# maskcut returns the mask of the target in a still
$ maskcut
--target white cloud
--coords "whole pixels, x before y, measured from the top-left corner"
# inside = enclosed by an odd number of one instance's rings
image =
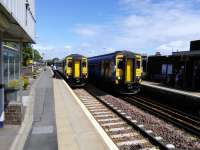
[[[119,4],[120,14],[116,14],[108,20],[99,24],[92,23],[82,24],[75,25],[73,29],[72,29],[76,36],[77,41],[72,44],[64,46],[60,48],[56,48],[56,52],[56,54],[54,50],[54,55],[64,56],[71,52],[83,54],[87,56],[91,56],[106,53],[113,51],[120,50],[130,50],[142,53],[154,54],[157,51],[161,51],[162,54],[168,54],[172,52],[172,48],[175,52],[178,48],[178,50],[189,50],[189,42],[192,40],[200,39],[200,10],[198,6],[200,6],[200,0],[118,0]],[[49,49],[48,53],[52,53],[52,49],[55,49],[55,48],[51,46],[47,46],[47,48],[39,47],[42,49]]]
[[[165,0],[160,1],[148,0],[122,0],[120,1],[124,9],[129,12],[129,16],[123,17],[123,23],[120,25],[123,32],[123,36],[118,37],[121,44],[126,43],[123,45],[130,45],[131,43],[137,47],[146,49],[151,48],[162,47],[165,45],[169,45],[168,43],[182,43],[186,43],[184,42],[200,38],[200,22],[199,18],[200,14],[200,9],[194,9],[196,3],[200,3],[196,0],[187,1],[185,0],[175,0],[171,1]],[[185,51],[186,47],[180,46],[179,45],[178,48]]]
[[[43,56],[44,54],[44,58],[47,59],[51,59],[57,57],[61,59],[68,55],[72,53],[72,46],[70,45],[66,45],[62,47],[50,46],[52,45],[38,43],[38,44],[33,45],[35,49],[37,49]]]
[[[168,43],[160,45],[160,46],[156,48],[156,51],[160,52],[165,55],[169,55],[173,53],[171,52],[182,51],[188,51],[190,46],[189,44],[191,43],[187,41],[174,41],[169,43]]]
[[[78,30],[79,35],[85,36],[84,40],[90,44],[92,48],[100,50],[96,53],[101,53],[106,52],[102,47],[111,47],[115,50],[119,50],[124,49],[133,50],[137,52],[146,52],[150,54],[154,53],[159,49],[168,49],[169,52],[171,49],[188,50],[188,44],[190,40],[200,39],[200,9],[197,9],[197,7],[200,3],[198,0],[175,0],[171,1],[167,0],[162,0],[158,1],[154,0],[119,0],[121,9],[123,15],[117,15],[112,19],[108,22],[103,22],[102,24],[94,25],[95,24],[87,25],[83,25],[79,26]],[[89,51],[85,51],[86,54],[89,54]],[[164,54],[167,53],[164,51],[160,51]],[[90,38],[93,37],[93,40]]]

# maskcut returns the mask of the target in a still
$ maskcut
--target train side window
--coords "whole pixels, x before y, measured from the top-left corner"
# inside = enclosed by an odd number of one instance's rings
[[[136,68],[139,69],[141,65],[140,61],[136,61]]]
[[[68,67],[72,67],[72,62],[70,60],[68,63]]]
[[[124,68],[123,67],[123,60],[119,60],[118,63],[117,67],[120,69]]]

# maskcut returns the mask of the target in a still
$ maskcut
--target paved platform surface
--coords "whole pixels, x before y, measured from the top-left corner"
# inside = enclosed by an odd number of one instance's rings
[[[54,150],[58,149],[57,144],[57,135],[56,131],[55,114],[54,96],[53,93],[53,82],[52,75],[49,69],[41,74],[41,76],[35,87],[35,94],[34,115],[34,120],[33,124],[32,129],[28,138],[25,145],[24,150]]]
[[[174,93],[188,96],[193,97],[200,98],[200,92],[185,91],[181,90],[175,89],[168,87],[163,86],[159,83],[146,81],[143,81],[141,84],[145,86],[153,87],[159,89],[160,89]]]
[[[0,130],[0,150],[9,150],[9,149],[17,134],[20,127],[21,126],[15,125],[5,125],[3,129],[2,127]]]
[[[63,80],[59,79],[54,79],[54,92],[55,100],[56,120],[57,128],[58,144],[59,150],[105,150],[109,149],[107,145],[104,142],[102,138],[92,124],[83,111],[80,106],[76,101],[72,94],[64,83]]]
[[[18,134],[22,134],[20,133],[19,132],[21,128],[21,126],[19,125],[9,125],[5,124],[3,128],[0,128],[0,150],[9,150],[11,147],[13,143],[17,137]],[[31,87],[36,80],[32,79],[30,79],[30,84],[27,90],[23,90],[22,95],[22,100],[24,101],[26,98],[26,103],[30,102],[29,101],[29,96],[31,88]],[[24,107],[25,106],[28,105],[23,103]]]

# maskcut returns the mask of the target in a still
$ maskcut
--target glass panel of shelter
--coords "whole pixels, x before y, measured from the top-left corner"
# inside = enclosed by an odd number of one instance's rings
[[[20,62],[19,55],[18,51],[11,50],[7,48],[4,48],[3,59],[4,57],[4,81],[7,86],[9,82],[9,81],[14,80],[18,80],[19,78],[20,73],[19,72],[20,70],[19,65],[20,67]]]

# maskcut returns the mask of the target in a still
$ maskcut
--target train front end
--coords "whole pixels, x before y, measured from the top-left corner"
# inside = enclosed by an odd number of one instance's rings
[[[127,52],[125,53],[116,55],[116,78],[115,83],[120,93],[125,94],[134,94],[140,91],[141,76],[142,72],[141,63],[142,60],[140,55],[135,54],[133,53]]]
[[[65,75],[66,73],[66,78],[69,84],[74,87],[84,86],[87,82],[88,76],[88,62],[86,57],[80,55],[76,55],[75,54],[68,56],[66,59],[66,65],[65,69],[66,71]]]

